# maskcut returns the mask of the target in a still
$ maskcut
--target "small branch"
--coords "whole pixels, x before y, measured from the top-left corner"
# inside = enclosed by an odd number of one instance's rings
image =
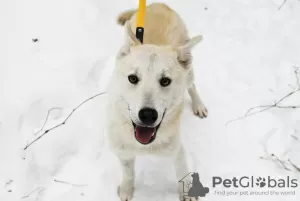
[[[277,108],[286,109],[290,108],[291,109],[300,108],[300,104],[299,106],[281,106],[279,105],[282,101],[299,91],[300,91],[300,88],[294,91],[289,93],[283,97],[279,100],[275,102],[275,103],[271,105],[267,105],[254,107],[249,109],[244,117],[253,116],[251,115],[257,114],[263,112],[272,108]],[[263,108],[263,109],[253,113],[250,113],[252,110],[257,109],[259,108]]]
[[[290,96],[299,91],[300,91],[300,89],[297,90],[288,94],[288,96],[285,96],[285,98],[281,100],[276,102],[272,105],[268,105],[253,107],[248,110],[244,116],[236,118],[227,122],[226,125],[227,125],[233,122],[244,119],[251,116],[256,115],[256,114],[264,112],[272,108],[287,109],[296,109],[300,108],[300,105],[290,106],[283,106],[277,105],[281,102],[286,98]],[[249,112],[259,108],[264,108],[260,110],[252,113]]]
[[[277,155],[272,154],[270,155],[269,155],[266,157],[261,156],[260,159],[267,160],[271,160],[275,162],[278,162],[285,170],[290,171],[292,171],[286,166],[286,162],[283,161],[276,156]]]
[[[70,185],[72,185],[74,187],[85,187],[89,185],[85,184],[75,184],[64,181],[62,181],[54,179],[54,182],[59,183]]]
[[[274,154],[270,154],[267,149],[266,144],[262,144],[264,149],[265,155],[267,156],[262,156],[259,158],[265,160],[269,160],[279,163],[285,170],[289,171],[293,171],[287,166],[291,166],[299,172],[300,172],[300,167],[296,166],[294,163],[293,164],[289,158],[287,161],[282,160]]]
[[[10,180],[5,183],[5,186],[11,185],[10,184],[14,181],[10,179]]]
[[[288,168],[286,167],[288,166],[286,166],[284,161],[280,160],[275,154],[271,154],[271,156],[275,158],[277,162],[278,161],[280,163],[285,170],[292,171]]]
[[[39,134],[41,131],[42,133],[42,131],[44,128],[47,122],[50,115],[51,111],[56,110],[63,109],[58,107],[54,107],[50,109],[49,109],[44,123],[40,130],[39,130],[35,133],[33,134],[35,135]]]
[[[35,189],[27,195],[20,198],[23,199],[30,197],[34,192],[36,192],[38,190],[39,190],[38,194],[42,192],[44,189],[45,188],[40,187]]]
[[[294,73],[296,78],[296,82],[299,89],[300,87],[300,79],[298,73],[298,72],[300,69],[300,67],[295,67]]]
[[[283,0],[282,4],[279,6],[277,10],[280,10],[284,5],[287,1],[288,0]]]
[[[227,122],[226,125],[236,121],[241,120],[254,115],[260,113],[264,112],[272,108],[287,109],[296,109],[300,108],[300,105],[283,106],[279,104],[281,103],[286,99],[291,96],[300,91],[300,82],[298,74],[300,67],[296,67],[296,68],[294,71],[296,78],[297,89],[291,92],[290,92],[281,98],[277,101],[274,102],[274,104],[268,105],[264,105],[253,107],[247,110],[247,111],[244,116],[236,118]],[[253,112],[252,111],[257,109],[261,109],[260,110]]]
[[[260,157],[260,159],[269,160],[277,162],[279,162],[279,165],[280,163],[282,167],[286,170],[291,171],[286,165],[286,162],[281,160],[281,159],[274,154],[272,153],[271,155],[268,151],[267,146],[266,148],[266,143],[261,144],[263,145],[264,150],[266,157]],[[268,133],[268,136],[266,140],[270,140],[269,139],[272,133]]]
[[[5,183],[5,187],[7,192],[12,192],[11,188],[10,190],[9,187],[13,182],[13,179],[12,181],[11,179]]]
[[[70,114],[68,115],[64,121],[57,125],[51,128],[44,131],[41,135],[25,146],[23,150],[26,150],[37,141],[46,135],[46,134],[55,129],[66,124],[66,123],[76,110],[78,109],[87,102],[93,99],[106,93],[107,92],[104,92],[97,94],[85,100],[72,110]]]
[[[299,141],[299,138],[293,135],[291,135],[292,138],[298,141]]]
[[[300,167],[296,166],[294,163],[293,164],[289,158],[288,161],[299,173],[300,171]]]
[[[295,109],[300,108],[300,105],[296,106],[276,106],[276,108],[287,109]]]

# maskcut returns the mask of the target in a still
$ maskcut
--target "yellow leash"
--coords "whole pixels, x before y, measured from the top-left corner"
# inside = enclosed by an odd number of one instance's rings
[[[136,27],[136,37],[142,44],[143,42],[144,30],[144,26],[146,10],[146,0],[139,0],[139,5],[137,14]]]

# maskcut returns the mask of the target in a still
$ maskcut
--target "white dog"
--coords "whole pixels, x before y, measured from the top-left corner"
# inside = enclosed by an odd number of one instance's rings
[[[108,89],[109,102],[107,114],[109,116],[108,129],[109,142],[112,149],[119,159],[122,165],[123,175],[123,180],[118,189],[118,194],[122,201],[128,201],[132,199],[134,191],[134,172],[135,156],[145,154],[166,155],[173,158],[177,177],[180,179],[189,172],[179,134],[180,117],[183,109],[184,95],[185,90],[188,89],[192,102],[193,112],[201,118],[207,116],[207,111],[199,96],[193,83],[193,78],[191,49],[202,40],[200,35],[190,39],[185,26],[178,14],[167,6],[160,3],[153,3],[146,8],[144,43],[142,44],[137,40],[134,34],[136,27],[136,10],[132,10],[126,11],[119,16],[118,21],[120,25],[125,25],[125,43],[121,48],[118,54],[115,68]],[[196,198],[186,198],[186,200],[193,200]]]

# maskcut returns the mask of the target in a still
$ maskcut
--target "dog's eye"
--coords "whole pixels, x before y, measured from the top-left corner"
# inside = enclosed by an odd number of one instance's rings
[[[135,75],[129,75],[128,78],[129,82],[133,84],[137,84],[139,80],[137,76]]]
[[[170,85],[171,81],[171,79],[166,77],[162,78],[161,77],[160,84],[161,86],[165,87],[169,85]]]

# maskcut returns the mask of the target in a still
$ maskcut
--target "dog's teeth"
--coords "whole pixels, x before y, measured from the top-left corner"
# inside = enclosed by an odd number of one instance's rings
[[[150,136],[153,137],[155,133],[154,133]]]

